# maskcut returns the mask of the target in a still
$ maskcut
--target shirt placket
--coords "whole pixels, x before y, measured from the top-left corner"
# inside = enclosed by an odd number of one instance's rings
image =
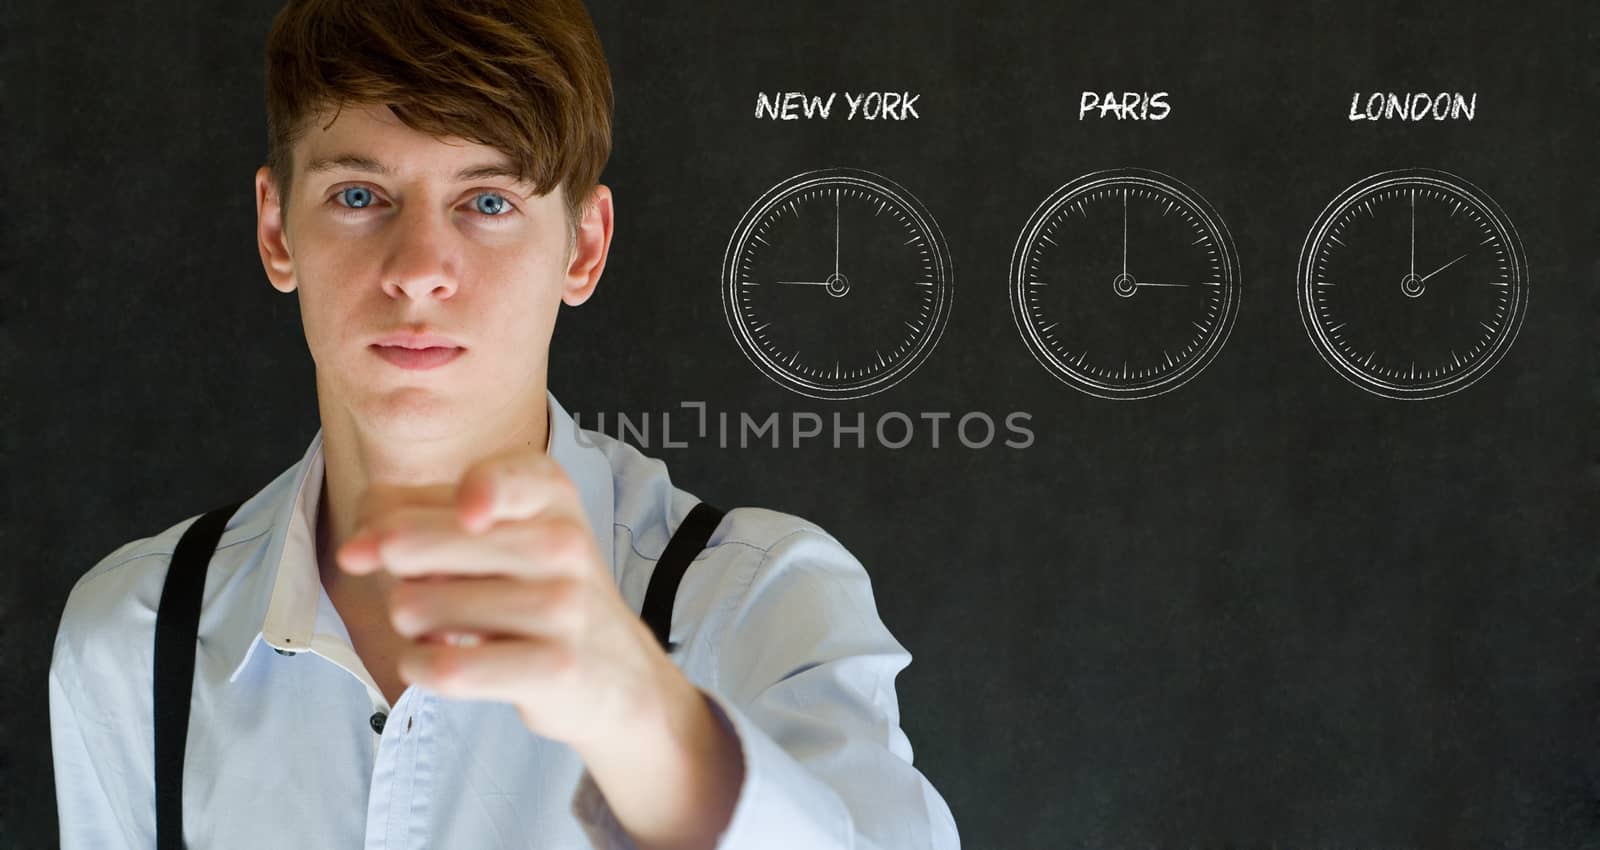
[[[414,685],[402,692],[392,711],[388,711],[380,694],[374,701],[372,720],[375,755],[366,826],[365,850],[423,850],[431,846],[432,800],[431,790],[436,772],[435,721],[438,701],[435,696]]]

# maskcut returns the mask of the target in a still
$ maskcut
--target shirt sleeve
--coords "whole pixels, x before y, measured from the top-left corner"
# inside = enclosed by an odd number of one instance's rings
[[[879,619],[865,567],[834,537],[812,527],[789,534],[766,551],[745,593],[714,639],[716,682],[702,689],[719,720],[729,725],[739,743],[746,771],[731,819],[716,846],[717,850],[759,850],[781,836],[783,846],[833,850],[959,850],[959,837],[953,817],[941,795],[912,764],[912,747],[900,727],[894,679],[912,660]],[[573,810],[598,850],[636,850],[586,770],[573,801]]]
[[[82,721],[73,701],[83,694],[58,634],[48,677],[48,693],[51,745],[59,826],[59,847],[66,850],[128,846],[127,836],[85,741]]]

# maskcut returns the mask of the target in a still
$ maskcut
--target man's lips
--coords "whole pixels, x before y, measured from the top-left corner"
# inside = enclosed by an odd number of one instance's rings
[[[389,363],[409,370],[426,370],[447,364],[465,352],[464,348],[452,346],[435,346],[417,349],[398,346],[372,345],[371,349]]]
[[[377,346],[392,347],[398,347],[410,349],[424,349],[437,347],[446,348],[458,348],[462,347],[459,342],[446,336],[429,332],[401,332],[388,335],[374,340],[372,344]]]

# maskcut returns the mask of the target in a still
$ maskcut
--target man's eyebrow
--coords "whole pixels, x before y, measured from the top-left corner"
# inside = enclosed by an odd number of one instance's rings
[[[337,170],[350,170],[390,176],[394,176],[394,170],[375,160],[367,157],[352,155],[339,155],[314,159],[306,167],[306,174]],[[525,180],[508,162],[500,161],[470,166],[459,170],[454,177],[458,182],[498,177],[504,177],[531,186],[531,181]]]

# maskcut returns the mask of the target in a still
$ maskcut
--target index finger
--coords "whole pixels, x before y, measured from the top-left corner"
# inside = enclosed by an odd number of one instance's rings
[[[486,458],[470,468],[461,481],[456,497],[463,527],[477,534],[499,521],[526,519],[552,509],[562,513],[581,513],[578,490],[561,465],[546,454],[519,449]]]

